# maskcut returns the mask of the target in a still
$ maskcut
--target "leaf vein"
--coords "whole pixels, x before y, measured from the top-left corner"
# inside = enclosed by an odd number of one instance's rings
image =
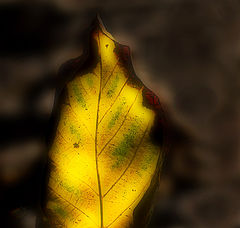
[[[137,201],[140,196],[141,196],[142,192],[140,192],[140,193],[132,203],[118,215],[109,225],[104,228],[106,228],[110,227],[120,216],[122,216],[123,213],[129,209],[127,208],[129,208]],[[145,187],[150,183],[147,183],[144,187],[143,189],[147,188]]]
[[[64,104],[69,106],[71,110],[74,115],[74,116],[78,122],[78,120],[77,115],[74,111],[71,105],[72,104]],[[82,120],[81,122],[84,126],[93,140],[94,140],[94,138],[88,128]]]
[[[86,185],[98,196],[98,193],[89,185],[84,181],[79,178],[77,178],[77,179]],[[57,164],[51,159],[49,159],[52,164],[53,162],[53,164],[57,169]],[[53,179],[55,178],[51,175],[49,176]]]
[[[84,212],[69,201],[56,192],[56,191],[49,186],[49,188],[53,193],[54,191],[54,194],[58,196],[60,198],[67,203],[69,204],[67,205],[70,205],[74,208],[79,211],[92,221],[93,223],[97,225],[94,220],[93,220]]]
[[[117,64],[118,66],[119,60],[120,59],[118,59],[113,69],[107,79],[104,85],[103,84],[102,91],[104,89],[112,75],[113,75],[114,70],[115,71]]]
[[[123,121],[117,130],[109,140],[104,146],[99,153],[98,156],[100,156],[102,152],[103,152],[106,147],[112,140],[120,130],[123,125],[124,124],[131,109],[135,103],[139,94],[139,92],[142,90],[140,89],[137,94],[133,102],[129,108],[125,116]]]
[[[149,125],[149,122],[148,124],[138,145],[131,160],[128,165],[125,169],[123,173],[120,176],[108,190],[103,196],[103,198],[107,195],[114,186],[119,182],[123,175],[124,175],[131,165],[136,156],[137,153],[142,143],[148,129]]]
[[[101,224],[101,228],[103,228],[103,207],[102,194],[101,185],[99,169],[98,164],[98,127],[99,109],[101,97],[102,83],[102,59],[100,55],[100,80],[99,91],[98,100],[97,109],[96,122],[95,139],[95,157],[96,167],[97,179],[99,195],[100,213]],[[99,31],[98,33],[98,38],[99,46],[100,48],[100,44]]]
[[[111,105],[110,106],[104,114],[99,122],[99,124],[100,124],[106,115],[115,103],[117,99],[117,97],[118,99],[120,95],[125,86],[126,85],[129,78],[127,78],[124,84],[120,90],[118,94]]]
[[[88,93],[84,86],[83,85],[81,80],[80,78],[79,83],[80,85],[86,94],[87,96],[88,94]]]

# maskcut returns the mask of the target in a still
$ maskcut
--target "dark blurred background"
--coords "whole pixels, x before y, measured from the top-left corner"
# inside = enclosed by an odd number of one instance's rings
[[[0,7],[0,171],[0,228],[34,228],[40,199],[41,179],[46,151],[46,137],[53,105],[57,70],[63,62],[81,55],[84,44],[81,39],[90,23],[99,12],[108,30],[118,41],[131,47],[133,62],[136,73],[148,87],[154,91],[165,105],[172,133],[171,147],[165,165],[160,187],[157,194],[156,204],[149,228],[240,228],[240,114],[240,1],[223,0],[127,0],[116,1],[108,0],[81,0],[37,0],[28,1],[14,0],[0,0]]]

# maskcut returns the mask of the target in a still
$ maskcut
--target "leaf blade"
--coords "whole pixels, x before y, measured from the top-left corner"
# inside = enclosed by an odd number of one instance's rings
[[[151,137],[151,130],[155,123],[156,111],[144,105],[143,91],[145,86],[132,76],[132,72],[126,62],[126,58],[120,50],[124,48],[114,40],[103,30],[101,26],[97,26],[92,34],[92,40],[97,48],[95,53],[96,59],[96,64],[79,73],[66,84],[67,96],[67,104],[63,102],[60,109],[60,117],[55,138],[48,157],[52,163],[51,173],[48,185],[49,190],[56,193],[49,193],[46,206],[48,212],[47,218],[51,224],[59,223],[64,227],[130,227],[133,220],[133,212],[150,185],[152,179],[158,168],[159,153],[160,147],[153,144]],[[82,212],[86,219],[75,211]]]

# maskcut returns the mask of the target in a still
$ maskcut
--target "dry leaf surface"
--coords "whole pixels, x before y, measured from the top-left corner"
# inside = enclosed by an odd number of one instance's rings
[[[66,84],[64,97],[59,106],[60,113],[54,140],[49,153],[49,159],[51,164],[48,185],[48,192],[46,206],[46,218],[52,227],[82,227],[87,228],[102,227],[130,227],[133,222],[134,211],[152,183],[153,178],[158,172],[162,159],[162,152],[159,145],[153,142],[152,136],[154,127],[157,123],[157,111],[160,105],[158,99],[142,83],[135,75],[131,65],[129,48],[118,43],[114,39],[98,21],[91,33],[91,54],[88,58],[95,61],[89,61],[86,67],[76,73],[72,79]]]

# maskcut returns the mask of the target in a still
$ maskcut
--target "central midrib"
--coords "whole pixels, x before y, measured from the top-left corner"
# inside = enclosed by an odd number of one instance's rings
[[[95,156],[96,166],[97,178],[98,186],[99,196],[100,210],[101,224],[101,228],[103,228],[103,200],[101,186],[100,176],[99,172],[98,161],[98,152],[97,148],[98,144],[98,128],[99,112],[99,108],[101,96],[102,84],[102,65],[101,52],[100,55],[100,81],[99,92],[98,99],[97,110],[96,123],[95,140]],[[98,31],[98,36],[99,48],[100,50],[100,42],[99,33]]]

